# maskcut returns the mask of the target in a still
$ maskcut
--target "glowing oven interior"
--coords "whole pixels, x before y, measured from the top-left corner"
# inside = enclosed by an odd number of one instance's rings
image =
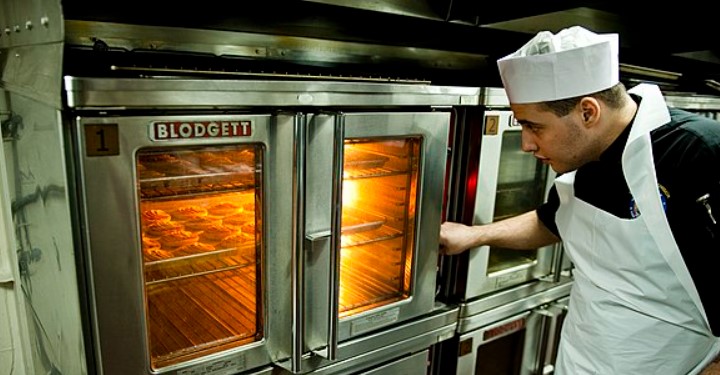
[[[415,138],[349,141],[345,143],[343,172],[341,259],[340,280],[340,316],[342,317],[401,300],[409,297],[411,285],[413,243],[415,236],[415,206],[417,198],[417,187],[420,140]]]
[[[138,152],[136,165],[144,274],[147,336],[151,366],[155,369],[257,341],[263,337],[263,247],[262,208],[262,147],[255,145],[234,145],[168,151],[155,149]],[[420,139],[355,140],[346,142],[344,154],[340,266],[340,316],[344,317],[408,298],[411,286]]]
[[[263,243],[262,230],[262,151],[260,146],[246,145],[170,151],[142,151],[138,153],[136,166],[137,172],[144,272],[147,336],[152,368],[157,368],[260,340],[263,335],[261,292]]]

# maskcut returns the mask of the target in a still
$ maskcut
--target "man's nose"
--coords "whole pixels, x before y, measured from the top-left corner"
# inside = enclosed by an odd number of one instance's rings
[[[522,131],[521,132],[521,149],[526,152],[533,152],[537,151],[537,146],[529,130],[523,127]]]

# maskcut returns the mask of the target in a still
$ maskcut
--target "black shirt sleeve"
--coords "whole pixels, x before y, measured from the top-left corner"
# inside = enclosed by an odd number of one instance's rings
[[[559,237],[559,232],[555,220],[555,216],[559,206],[559,197],[555,185],[552,186],[549,192],[547,201],[543,204],[537,209],[537,213],[540,220],[552,233]]]

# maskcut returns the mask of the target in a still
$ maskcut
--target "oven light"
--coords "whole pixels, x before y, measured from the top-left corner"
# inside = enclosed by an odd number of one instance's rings
[[[359,189],[356,181],[350,180],[344,180],[343,183],[342,202],[343,206],[348,207],[348,206],[352,207],[357,205],[359,198]]]
[[[468,177],[467,176],[466,195],[469,197],[473,196],[477,193],[476,188],[477,190],[477,182],[478,174],[475,170],[470,173]]]

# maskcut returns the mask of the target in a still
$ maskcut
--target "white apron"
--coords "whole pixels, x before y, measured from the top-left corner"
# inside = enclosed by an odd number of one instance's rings
[[[662,207],[654,166],[650,136],[651,130],[670,121],[670,117],[659,89],[655,86],[642,84],[630,91],[643,97],[622,156],[623,172],[641,215],[634,219],[618,218],[574,197],[574,172],[565,174],[555,180],[561,203],[556,219],[566,252],[576,266],[568,313],[563,328],[555,374],[561,375],[601,374],[606,375],[674,375],[697,374],[720,352],[720,339],[713,336],[696,289],[673,237]]]

